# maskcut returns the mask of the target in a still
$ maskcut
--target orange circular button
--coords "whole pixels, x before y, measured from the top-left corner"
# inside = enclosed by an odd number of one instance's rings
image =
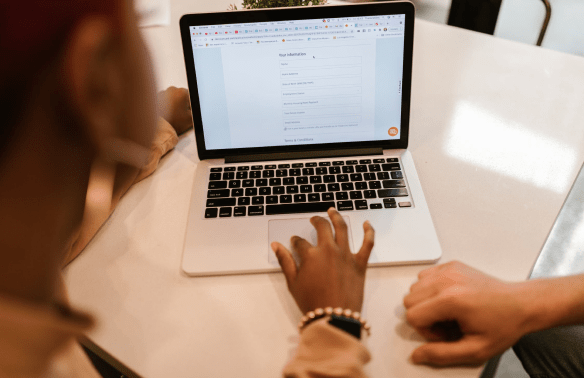
[[[390,129],[389,127],[388,134],[391,136],[396,136],[398,133],[398,129],[395,127],[391,127]]]

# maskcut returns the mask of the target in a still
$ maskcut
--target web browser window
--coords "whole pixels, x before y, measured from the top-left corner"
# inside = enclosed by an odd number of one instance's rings
[[[218,149],[261,147],[398,139],[400,135],[405,15],[379,16],[202,26],[194,26],[190,28],[206,147],[211,150]]]

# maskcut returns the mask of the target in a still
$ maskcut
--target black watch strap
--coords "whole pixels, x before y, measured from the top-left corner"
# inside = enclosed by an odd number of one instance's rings
[[[362,325],[359,321],[355,319],[337,315],[332,314],[330,319],[329,324],[350,334],[357,338],[357,339],[361,339],[361,329]]]

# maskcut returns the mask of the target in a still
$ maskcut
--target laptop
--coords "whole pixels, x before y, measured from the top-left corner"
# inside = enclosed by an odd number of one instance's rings
[[[289,247],[292,235],[300,235],[316,245],[316,234],[309,221],[313,215],[327,216],[326,210],[332,206],[340,211],[350,230],[350,244],[353,252],[359,251],[363,238],[363,222],[369,220],[377,232],[369,264],[375,266],[436,262],[441,257],[441,249],[408,145],[414,21],[414,5],[408,1],[355,5],[304,7],[183,15],[180,25],[199,161],[195,172],[181,269],[188,275],[199,276],[279,271],[280,267],[270,247],[270,242],[277,241]]]

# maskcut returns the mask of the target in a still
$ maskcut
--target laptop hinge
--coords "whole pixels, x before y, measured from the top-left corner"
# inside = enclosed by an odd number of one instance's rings
[[[383,155],[383,148],[363,148],[361,149],[349,149],[329,150],[309,151],[293,152],[277,153],[255,154],[244,155],[228,156],[225,159],[225,163],[236,163],[262,161],[277,160],[289,160],[296,159],[317,158],[342,157],[364,155]]]

